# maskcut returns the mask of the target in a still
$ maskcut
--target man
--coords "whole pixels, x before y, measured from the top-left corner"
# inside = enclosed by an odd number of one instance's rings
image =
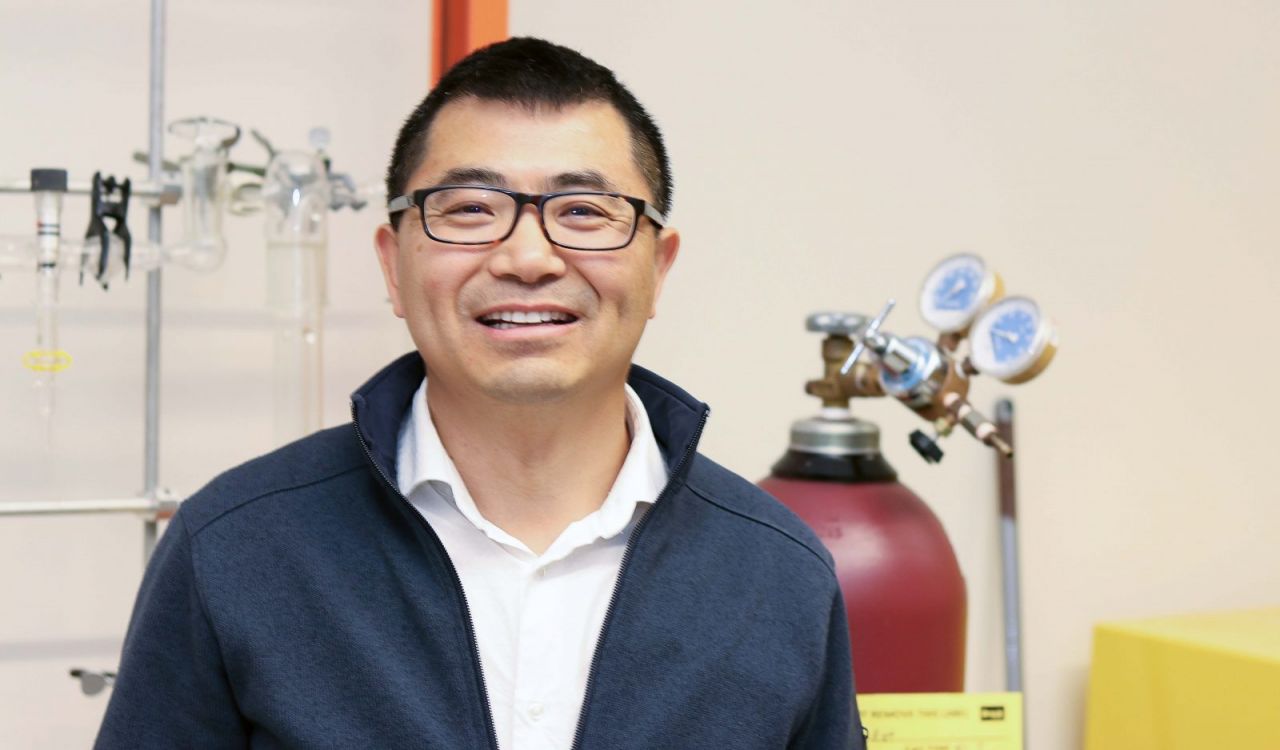
[[[695,453],[707,406],[630,360],[681,244],[667,221],[672,186],[662,136],[642,107],[608,70],[568,49],[535,39],[512,39],[477,52],[453,68],[408,119],[397,142],[388,175],[390,221],[374,240],[395,313],[405,319],[418,351],[390,364],[353,395],[353,425],[324,431],[222,475],[181,507],[144,578],[100,747],[242,746],[503,748],[846,748],[861,744],[853,699],[847,625],[830,557],[807,527],[760,490]]]

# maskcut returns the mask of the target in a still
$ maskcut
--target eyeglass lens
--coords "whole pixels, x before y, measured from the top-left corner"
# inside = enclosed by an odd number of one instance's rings
[[[622,247],[630,241],[636,220],[636,209],[623,198],[593,193],[574,193],[548,198],[542,206],[543,225],[552,242],[566,247],[582,249],[612,249]],[[427,232],[439,241],[482,244],[500,240],[509,233],[518,219],[517,202],[511,195],[482,188],[452,188],[429,193],[422,210]]]

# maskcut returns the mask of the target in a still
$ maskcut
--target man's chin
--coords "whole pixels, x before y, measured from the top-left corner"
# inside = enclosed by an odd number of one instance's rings
[[[580,378],[576,378],[562,368],[524,363],[486,381],[483,388],[494,400],[515,405],[533,405],[559,402],[571,397],[581,388]]]

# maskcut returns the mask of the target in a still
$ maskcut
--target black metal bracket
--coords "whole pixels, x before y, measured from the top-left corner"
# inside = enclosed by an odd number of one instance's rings
[[[92,183],[90,220],[85,236],[86,240],[98,239],[100,243],[98,266],[95,276],[105,289],[107,288],[106,275],[109,258],[110,234],[117,236],[123,244],[123,258],[126,281],[130,273],[132,241],[127,222],[127,215],[131,190],[131,181],[127,177],[120,183],[112,176],[102,177],[100,172],[95,172]],[[80,283],[84,280],[85,263],[88,258],[87,252],[81,259]],[[108,233],[106,219],[112,219],[113,226]]]

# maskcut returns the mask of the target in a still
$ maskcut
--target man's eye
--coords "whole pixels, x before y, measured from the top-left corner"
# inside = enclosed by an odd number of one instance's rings
[[[563,218],[578,219],[590,219],[603,218],[607,216],[606,212],[598,206],[588,203],[575,203],[564,208],[559,215]]]
[[[467,204],[459,204],[446,209],[445,213],[453,215],[492,215],[494,211],[488,206],[477,203],[469,203]]]

